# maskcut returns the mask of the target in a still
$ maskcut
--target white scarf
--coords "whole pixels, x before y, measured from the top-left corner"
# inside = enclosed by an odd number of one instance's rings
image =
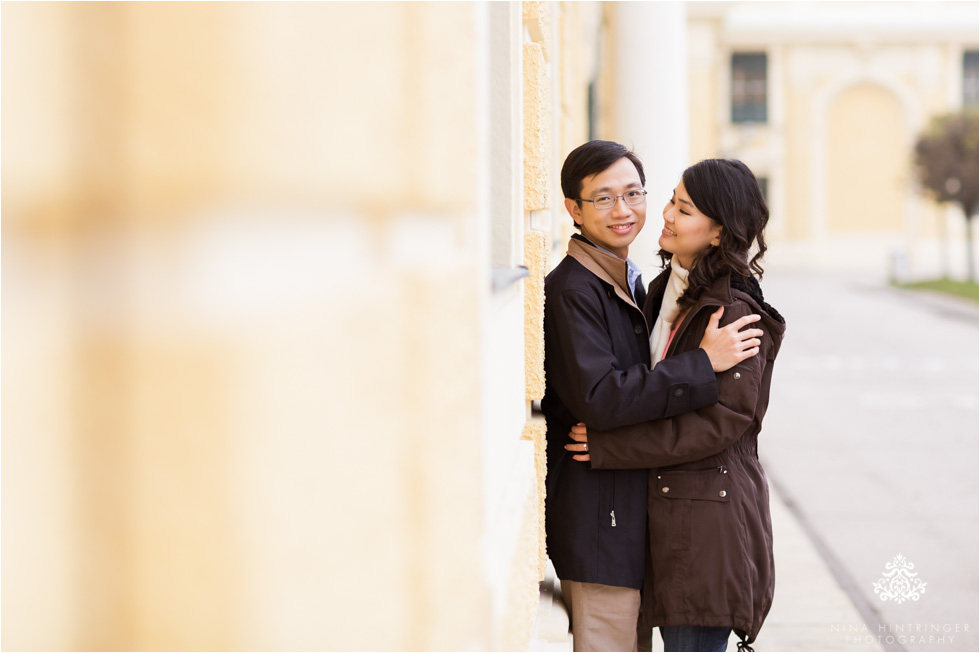
[[[651,353],[651,360],[653,365],[662,360],[664,352],[667,346],[674,323],[680,311],[677,300],[686,290],[688,286],[689,271],[681,267],[676,256],[671,259],[671,268],[659,314],[652,331],[650,339]]]

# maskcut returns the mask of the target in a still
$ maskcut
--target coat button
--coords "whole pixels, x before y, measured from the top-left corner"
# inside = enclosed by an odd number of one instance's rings
[[[644,330],[643,326],[639,325],[634,325],[634,333],[638,335],[642,333]]]
[[[736,380],[740,379],[741,378],[741,374],[739,372],[735,372],[732,377]]]
[[[682,388],[677,388],[673,393],[675,397],[682,397],[684,394],[684,389]]]
[[[727,492],[723,490],[719,492],[719,496],[723,498],[726,497],[727,493]]]
[[[662,489],[663,494],[664,493],[668,493],[669,492],[669,488],[668,486],[664,486]]]

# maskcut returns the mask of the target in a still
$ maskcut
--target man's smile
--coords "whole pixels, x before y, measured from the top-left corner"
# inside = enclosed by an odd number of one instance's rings
[[[626,223],[622,223],[611,225],[608,228],[612,230],[618,234],[626,234],[631,230],[635,223],[631,222]]]

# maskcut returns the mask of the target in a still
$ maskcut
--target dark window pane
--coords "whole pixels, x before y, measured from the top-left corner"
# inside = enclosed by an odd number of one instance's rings
[[[763,197],[767,204],[769,203],[768,188],[768,177],[757,177],[757,181],[761,190]]]
[[[978,105],[978,50],[964,52],[963,57],[963,104],[967,107],[974,107]]]
[[[731,78],[732,106],[732,122],[767,122],[767,55],[763,53],[737,53],[732,55]]]

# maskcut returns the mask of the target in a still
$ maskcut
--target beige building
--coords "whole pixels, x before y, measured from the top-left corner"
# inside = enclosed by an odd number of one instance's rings
[[[826,271],[898,272],[900,276],[927,277],[942,275],[965,277],[965,221],[958,207],[940,208],[919,193],[912,172],[912,146],[932,116],[977,104],[977,58],[980,6],[975,2],[929,2],[697,2],[688,4],[688,46],[690,90],[690,147],[692,160],[712,156],[733,156],[744,160],[766,183],[772,216],[768,233],[772,247],[767,258],[777,266]]]
[[[2,6],[3,218],[3,648],[21,650],[471,650],[527,648],[535,632],[539,581],[543,576],[543,423],[529,408],[542,394],[542,281],[560,196],[556,174],[565,150],[588,137],[588,89],[602,25],[597,4],[479,3],[6,3]]]

